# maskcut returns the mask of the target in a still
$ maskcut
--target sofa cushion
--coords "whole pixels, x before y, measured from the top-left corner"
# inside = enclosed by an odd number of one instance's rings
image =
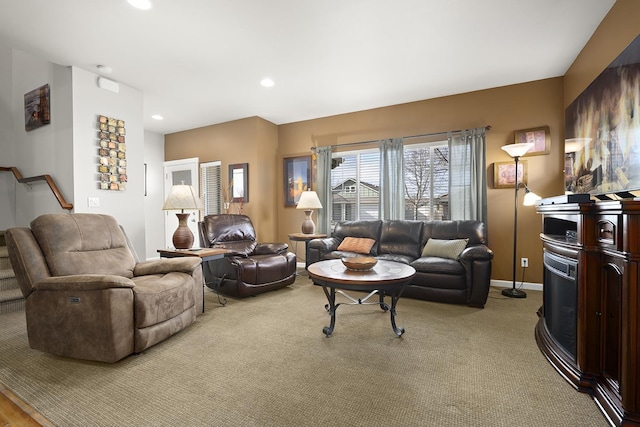
[[[460,262],[448,258],[434,257],[421,257],[409,264],[416,269],[417,273],[426,273],[432,275],[448,275],[465,277],[466,271]],[[424,283],[427,283],[431,286],[435,285],[430,280]],[[414,277],[413,283],[417,282]]]
[[[366,238],[345,237],[336,250],[340,251],[353,252],[363,254],[369,254],[374,244],[376,243],[374,239]]]
[[[465,248],[469,239],[454,239],[444,240],[429,238],[422,252],[422,257],[427,257],[432,256],[457,260],[460,254]]]
[[[384,254],[401,255],[414,259],[419,258],[423,246],[422,239],[423,225],[423,221],[403,220],[388,220],[383,222],[380,239],[378,254],[380,255]]]

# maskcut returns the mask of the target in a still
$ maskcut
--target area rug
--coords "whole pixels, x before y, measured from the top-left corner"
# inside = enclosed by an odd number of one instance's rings
[[[400,339],[392,333],[389,316],[376,305],[345,305],[338,307],[335,331],[328,339],[321,331],[329,322],[323,290],[301,275],[287,288],[244,299],[230,299],[225,307],[219,305],[215,294],[206,290],[206,312],[189,328],[138,355],[130,356],[113,365],[55,357],[29,348],[23,312],[3,315],[0,336],[0,381],[58,426],[377,426],[604,426],[608,425],[589,396],[574,390],[548,363],[535,345],[534,330],[542,293],[529,290],[527,299],[509,299],[492,289],[485,309],[402,298],[398,303],[396,321],[407,330]]]

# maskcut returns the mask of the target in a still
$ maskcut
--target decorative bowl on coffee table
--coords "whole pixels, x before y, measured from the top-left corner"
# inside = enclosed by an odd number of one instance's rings
[[[341,259],[342,263],[344,264],[346,268],[350,270],[363,271],[370,270],[376,265],[378,260],[376,258],[368,257],[347,257]]]

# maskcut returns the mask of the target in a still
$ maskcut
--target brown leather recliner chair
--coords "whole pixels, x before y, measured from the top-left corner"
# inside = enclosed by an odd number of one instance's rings
[[[138,353],[176,333],[194,322],[202,302],[202,273],[200,257],[185,257],[139,262],[124,232],[112,216],[98,214],[45,214],[32,221],[29,228],[22,227],[7,229],[5,236],[10,260],[25,299],[25,309],[29,347],[56,355],[96,361],[115,362],[132,353]]]
[[[201,247],[223,248],[234,252],[221,260],[206,261],[203,267],[206,284],[224,294],[236,297],[245,297],[288,286],[295,281],[296,263],[296,254],[289,252],[287,243],[258,243],[253,225],[249,217],[244,215],[220,214],[222,215],[207,215],[198,223]]]

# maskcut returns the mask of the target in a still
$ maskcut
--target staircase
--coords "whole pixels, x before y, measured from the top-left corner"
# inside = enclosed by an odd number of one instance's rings
[[[4,238],[4,232],[0,230],[0,315],[13,312],[24,310],[24,299],[10,264]]]

